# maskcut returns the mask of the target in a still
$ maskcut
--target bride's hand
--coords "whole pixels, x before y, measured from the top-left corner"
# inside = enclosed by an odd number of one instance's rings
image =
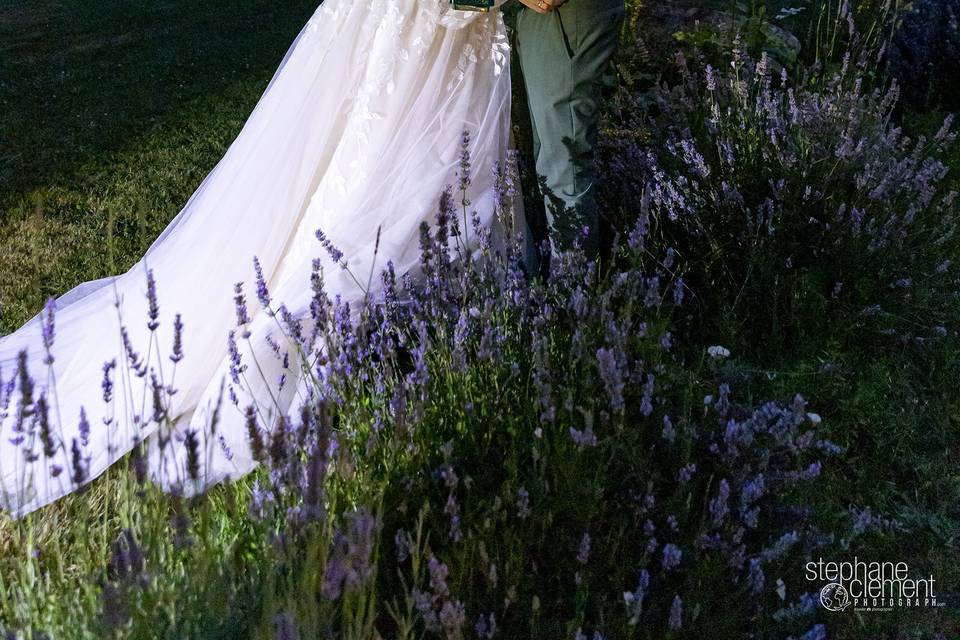
[[[527,7],[539,13],[544,14],[551,12],[565,4],[566,0],[520,0],[521,3]]]

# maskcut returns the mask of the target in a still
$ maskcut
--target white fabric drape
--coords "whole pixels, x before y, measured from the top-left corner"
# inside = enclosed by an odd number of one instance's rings
[[[491,165],[505,156],[509,140],[510,81],[508,43],[500,14],[451,11],[444,0],[328,0],[320,6],[294,42],[239,136],[179,213],[136,265],[122,275],[83,284],[57,299],[55,357],[49,376],[41,342],[42,322],[40,315],[0,342],[0,372],[9,380],[20,351],[27,350],[30,371],[50,396],[55,439],[62,444],[49,460],[34,436],[17,445],[11,429],[17,410],[17,393],[0,424],[0,471],[8,510],[21,516],[71,491],[69,451],[79,432],[80,407],[84,407],[92,427],[85,453],[91,455],[90,478],[96,477],[140,440],[157,441],[156,424],[150,421],[149,375],[143,379],[127,375],[120,335],[121,318],[136,349],[149,357],[157,375],[177,389],[170,410],[179,431],[189,425],[203,432],[229,370],[226,333],[234,326],[233,283],[244,281],[253,321],[252,346],[240,345],[266,363],[276,361],[264,339],[272,319],[257,311],[252,266],[253,255],[258,257],[274,298],[300,317],[309,314],[311,260],[323,256],[328,293],[357,301],[363,293],[349,275],[327,259],[313,232],[320,228],[343,251],[353,272],[366,275],[372,267],[377,229],[381,231],[377,273],[390,258],[399,274],[417,265],[420,221],[434,219],[439,193],[456,179],[461,131],[470,131],[475,174],[470,196],[486,224],[493,225]],[[224,399],[218,429],[233,457],[216,452],[203,472],[210,482],[241,475],[254,467],[247,450],[243,414]],[[161,312],[153,348],[147,324],[146,269],[155,275]],[[173,363],[169,360],[175,312],[183,315],[185,355],[172,382]],[[115,397],[108,407],[101,398],[102,367],[110,360],[117,360]],[[163,468],[154,445],[152,474],[166,486],[176,474]],[[270,402],[263,387],[253,389],[254,400]],[[33,464],[24,464],[27,448],[41,455]],[[55,478],[49,473],[54,464],[65,470]]]

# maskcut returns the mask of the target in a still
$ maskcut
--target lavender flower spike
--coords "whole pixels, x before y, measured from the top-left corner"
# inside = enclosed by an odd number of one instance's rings
[[[315,234],[317,238],[330,257],[333,262],[339,264],[344,256],[343,252],[339,250],[323,232],[322,230],[318,229]]]
[[[152,331],[156,330],[159,326],[159,307],[157,298],[156,285],[152,269],[148,269],[147,274],[147,287],[148,309],[148,315],[149,321],[147,326]]]
[[[670,613],[668,625],[671,630],[678,630],[682,628],[682,623],[683,607],[682,600],[679,595],[676,595],[672,603]]]
[[[256,255],[253,259],[254,268],[256,276],[257,293],[257,297],[264,309],[269,309],[271,302],[269,292],[263,273],[261,265]]]
[[[50,297],[47,302],[44,309],[44,320],[42,328],[42,340],[46,354],[45,363],[49,365],[53,363],[54,359],[52,351],[55,335],[55,323],[54,319],[56,308],[55,298]]]
[[[669,571],[678,567],[681,561],[682,556],[682,552],[675,544],[671,543],[663,547],[663,552],[662,564],[665,570]]]

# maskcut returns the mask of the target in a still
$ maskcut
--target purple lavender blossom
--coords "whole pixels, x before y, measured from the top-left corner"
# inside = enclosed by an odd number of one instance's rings
[[[651,415],[654,409],[653,404],[653,396],[655,388],[655,382],[656,378],[654,374],[648,372],[643,389],[643,394],[641,398],[640,411],[643,416],[647,417]]]
[[[817,624],[803,635],[799,640],[827,640],[828,636],[825,624]]]
[[[268,288],[259,259],[255,256],[253,260],[256,281],[257,293],[257,298],[264,309],[269,313],[271,303],[271,299]]]
[[[463,532],[460,524],[459,507],[455,494],[451,491],[448,498],[444,511],[444,513],[450,516],[450,528],[449,537],[455,542],[460,542],[463,538]]]
[[[588,563],[591,550],[591,539],[588,533],[584,533],[578,548],[578,553],[576,558],[578,563],[585,566]]]
[[[660,346],[665,350],[670,350],[673,345],[673,335],[671,331],[667,331],[660,337]]]
[[[266,462],[266,445],[263,438],[263,434],[258,424],[256,409],[253,405],[246,407],[245,414],[245,423],[247,434],[247,438],[251,451],[254,460],[261,463]]]
[[[242,358],[236,340],[235,332],[231,330],[228,335],[228,352],[230,360],[230,370],[231,378],[235,384],[240,385],[240,376],[246,369],[246,365],[242,363]]]
[[[224,456],[227,461],[232,461],[234,457],[233,452],[225,438],[222,432],[217,434],[218,442],[220,449]]]
[[[237,327],[243,327],[252,322],[248,312],[245,296],[243,292],[243,282],[237,282],[234,286],[234,297],[236,320]]]
[[[417,611],[424,623],[424,625],[428,631],[435,632],[440,630],[440,623],[436,612],[433,605],[433,598],[430,593],[414,588],[411,592],[415,607]]]
[[[412,542],[408,533],[402,530],[398,530],[395,535],[394,540],[397,552],[397,559],[399,563],[405,562],[410,556],[412,546]]]
[[[329,600],[334,601],[340,598],[347,575],[346,559],[349,549],[347,540],[341,531],[336,531],[334,535],[333,547],[330,553],[323,579],[322,593]]]
[[[675,442],[677,434],[676,429],[668,415],[664,415],[663,420],[663,428],[661,434],[663,439],[672,444]]]
[[[83,447],[87,447],[89,443],[90,425],[85,410],[82,406],[80,409],[79,428],[80,441]]]
[[[344,256],[343,252],[339,250],[323,232],[319,228],[316,232],[316,236],[319,241],[328,254],[331,260],[336,264],[340,264]]]
[[[444,597],[449,595],[449,589],[446,582],[449,572],[448,567],[435,556],[431,554],[428,560],[428,565],[431,589],[437,596]]]
[[[726,479],[720,480],[719,490],[717,496],[709,502],[709,508],[712,518],[713,527],[721,527],[725,522],[729,511],[728,502],[730,494],[730,486]]]
[[[597,446],[598,441],[596,436],[589,424],[583,431],[579,430],[573,427],[570,427],[569,431],[572,441],[579,447],[584,448],[588,448]]]
[[[636,626],[642,614],[644,600],[648,592],[650,580],[650,573],[645,569],[640,572],[638,581],[638,585],[633,592],[624,592],[623,595],[629,617],[628,622],[629,626]]]
[[[142,378],[146,375],[147,371],[146,364],[141,358],[140,354],[134,348],[126,327],[120,327],[122,343],[127,357],[129,369],[133,371],[136,376]]]
[[[89,475],[89,459],[85,459],[82,454],[81,447],[75,437],[71,444],[71,455],[72,481],[75,486],[79,487],[85,483]]]
[[[682,552],[674,543],[669,543],[664,546],[662,552],[662,565],[665,570],[671,571],[677,568],[680,564],[682,557]]]
[[[55,321],[56,301],[52,297],[48,299],[44,308],[44,314],[42,328],[42,341],[46,355],[44,360],[45,364],[50,365],[54,362],[54,357],[52,352],[55,336]]]
[[[159,308],[157,296],[156,285],[152,269],[147,269],[147,287],[148,309],[148,315],[149,321],[147,325],[150,331],[156,330],[159,326]]]
[[[181,319],[181,314],[175,314],[174,327],[174,333],[172,351],[169,359],[176,364],[182,360],[184,356],[183,345],[183,330],[184,326]]]
[[[347,533],[349,568],[345,578],[347,587],[355,588],[367,581],[373,574],[374,569],[371,560],[375,544],[375,540],[379,524],[376,518],[366,508],[362,508],[350,515],[348,520]]]
[[[671,630],[678,630],[682,628],[683,605],[680,596],[676,595],[673,600],[671,606],[668,625]]]
[[[659,545],[659,541],[655,537],[651,537],[648,541],[645,548],[648,555],[654,554]]]
[[[765,575],[762,566],[761,560],[758,558],[754,558],[750,560],[750,567],[748,577],[748,584],[751,590],[755,594],[759,594],[763,591],[765,584]]]
[[[755,502],[765,495],[766,491],[766,485],[764,475],[759,473],[743,486],[741,493],[741,503],[742,507],[747,507]]]
[[[460,640],[463,636],[463,628],[466,624],[466,610],[464,605],[460,601],[446,600],[441,608],[438,616],[440,624],[443,629],[448,640]]]
[[[820,605],[818,594],[808,592],[801,594],[797,601],[784,608],[775,611],[772,617],[775,621],[780,622],[804,618],[817,610]]]
[[[616,350],[607,348],[599,348],[596,353],[599,373],[605,385],[607,393],[611,401],[611,407],[616,412],[622,412],[625,406],[623,394],[624,388],[624,381],[621,366],[618,360],[618,354]]]
[[[466,192],[471,183],[471,155],[469,150],[471,139],[469,131],[464,130],[461,135],[461,139],[460,144],[461,150],[459,162],[459,188],[462,192]],[[465,206],[470,206],[465,201]]]
[[[56,452],[56,442],[53,437],[52,429],[49,416],[49,405],[45,394],[41,393],[36,402],[36,413],[39,426],[39,435],[43,450],[44,455],[48,458],[52,458]]]
[[[300,320],[293,315],[288,309],[285,304],[281,304],[278,309],[281,320],[287,336],[291,339],[298,345],[306,351],[308,347],[305,341],[302,324]],[[289,368],[285,362],[284,368]]]
[[[516,504],[517,508],[517,517],[523,520],[530,516],[530,498],[529,493],[525,488],[521,487],[516,494],[518,495]]]
[[[822,462],[818,461],[812,463],[800,473],[800,479],[806,481],[812,480],[820,476],[822,469]]]
[[[274,636],[275,640],[299,640],[300,636],[297,624],[296,619],[293,613],[286,611],[276,616],[275,621],[275,632]]]
[[[496,634],[497,628],[495,613],[492,612],[488,614],[481,614],[474,628],[476,635],[480,638],[488,640],[493,638]]]
[[[791,531],[782,535],[773,546],[763,551],[763,561],[769,563],[780,559],[788,553],[792,548],[798,544],[800,537],[796,531]]]
[[[673,304],[678,307],[682,305],[684,300],[686,284],[682,277],[678,277],[673,284]]]

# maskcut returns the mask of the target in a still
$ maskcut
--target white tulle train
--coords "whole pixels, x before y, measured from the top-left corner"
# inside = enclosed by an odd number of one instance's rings
[[[239,136],[183,208],[139,262],[123,275],[82,284],[56,300],[53,364],[45,363],[42,313],[0,342],[0,369],[7,398],[0,420],[0,474],[5,507],[15,516],[26,514],[74,490],[70,457],[75,440],[89,459],[88,482],[143,440],[150,442],[151,476],[166,488],[183,478],[183,448],[176,437],[160,456],[158,425],[151,420],[150,377],[130,375],[120,327],[163,385],[177,388],[168,409],[179,434],[189,427],[204,433],[229,371],[227,335],[234,323],[233,285],[245,281],[253,318],[251,342],[240,347],[266,365],[265,380],[276,380],[281,368],[265,339],[274,320],[255,308],[252,258],[257,255],[272,295],[298,317],[309,315],[311,260],[324,254],[314,234],[319,228],[343,251],[353,273],[366,274],[392,260],[399,274],[417,267],[419,223],[433,218],[440,191],[456,179],[461,131],[468,130],[475,173],[470,195],[485,224],[495,226],[490,166],[505,156],[509,140],[510,81],[508,44],[501,15],[451,11],[444,0],[326,0],[299,34]],[[244,416],[238,407],[224,401],[218,418],[220,441],[204,461],[204,484],[244,475],[255,466],[247,446]],[[48,398],[52,452],[37,432],[38,416],[28,416],[15,432],[24,392],[14,374],[21,351],[36,382],[32,396]],[[356,302],[363,291],[348,273],[324,257],[327,292]],[[148,329],[147,269],[155,278],[160,306],[159,327]],[[184,357],[176,365],[170,360],[175,313],[182,317]],[[266,385],[253,384],[239,405],[270,402]],[[111,373],[114,387],[109,403],[103,397],[104,364],[117,362]],[[279,403],[289,405],[297,384],[289,382]],[[81,426],[81,408],[90,422],[89,434]],[[378,229],[381,242],[373,265]]]

